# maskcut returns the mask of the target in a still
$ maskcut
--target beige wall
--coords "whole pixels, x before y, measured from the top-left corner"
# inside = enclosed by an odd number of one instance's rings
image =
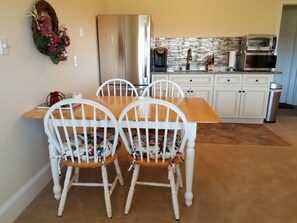
[[[30,19],[27,15],[28,11],[32,10],[35,1],[31,0],[18,1],[14,0],[1,0],[0,15],[0,37],[7,37],[9,48],[9,55],[0,57],[0,95],[1,107],[0,124],[1,128],[0,141],[0,174],[1,178],[0,195],[0,207],[49,161],[47,147],[47,140],[44,134],[42,120],[25,120],[21,118],[22,114],[32,108],[39,103],[43,102],[50,91],[58,90],[64,92],[72,92],[79,91],[83,93],[95,93],[98,86],[98,70],[96,40],[96,34],[95,15],[106,10],[105,2],[98,0],[76,1],[69,1],[49,0],[50,4],[54,7],[60,21],[60,25],[65,24],[72,42],[68,49],[69,61],[54,65],[48,57],[41,54],[37,51],[32,39],[31,24]],[[72,59],[75,54],[78,59],[79,66],[74,68]],[[84,38],[79,37],[79,27],[84,29]]]
[[[71,44],[68,50],[69,60],[58,65],[54,65],[47,56],[42,55],[36,49],[31,37],[30,20],[27,16],[27,12],[31,9],[35,1],[31,0],[1,0],[0,15],[0,37],[7,37],[9,48],[9,55],[0,57],[0,97],[1,107],[0,124],[1,128],[0,141],[0,174],[1,178],[0,195],[0,207],[6,202],[48,162],[47,140],[44,134],[41,120],[24,120],[20,117],[24,112],[32,108],[37,104],[43,102],[50,91],[57,90],[64,92],[80,91],[84,94],[89,93],[95,94],[98,83],[98,71],[96,37],[95,15],[101,13],[144,13],[153,15],[155,37],[239,36],[249,33],[274,33],[277,0],[250,0],[246,1],[230,0],[183,0],[147,0],[143,1],[135,0],[87,0],[83,1],[59,0],[47,0],[55,9],[61,25],[65,24],[69,31],[68,33],[71,39]],[[79,67],[73,67],[73,56],[77,56]],[[79,38],[79,32],[80,27],[84,29],[84,38]]]
[[[241,36],[250,33],[275,33],[275,22],[277,10],[277,4],[278,0],[250,0],[246,1],[232,0],[182,0],[152,0],[148,1],[130,0],[114,0],[108,2],[108,13],[136,13],[151,14],[153,19],[154,27],[154,37],[210,37]]]

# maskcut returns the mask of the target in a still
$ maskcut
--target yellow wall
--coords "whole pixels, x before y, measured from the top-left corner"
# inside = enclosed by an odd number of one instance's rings
[[[155,37],[162,37],[240,36],[249,33],[274,33],[277,0],[182,0],[86,0],[82,1],[64,0],[47,0],[55,9],[61,25],[65,24],[72,43],[68,49],[69,60],[58,65],[54,65],[47,56],[41,54],[37,51],[32,39],[31,24],[30,20],[27,16],[27,12],[31,10],[36,0],[1,0],[0,15],[0,36],[8,39],[9,55],[0,57],[0,93],[1,109],[0,124],[1,128],[0,141],[0,174],[1,178],[0,203],[0,208],[43,167],[49,162],[47,146],[47,139],[44,134],[41,120],[24,120],[20,117],[24,112],[44,101],[48,93],[55,90],[70,92],[95,93],[98,86],[98,60],[95,17],[100,13],[116,13],[151,14],[153,18]],[[73,66],[73,56],[78,57],[78,67]],[[79,38],[79,32],[80,27],[84,29],[84,38]]]
[[[65,25],[68,29],[71,44],[67,49],[69,60],[56,65],[51,62],[48,56],[43,55],[38,52],[32,40],[31,21],[27,14],[33,7],[36,0],[7,0],[1,1],[0,14],[0,36],[7,39],[10,55],[0,56],[0,100],[1,104],[0,127],[0,174],[1,178],[0,191],[0,222],[8,222],[1,218],[2,206],[40,170],[49,162],[49,158],[47,146],[47,138],[45,137],[42,120],[25,120],[21,118],[22,114],[44,101],[49,92],[56,90],[67,92],[95,93],[98,86],[98,62],[96,39],[96,32],[95,15],[106,11],[106,3],[102,0],[87,0],[83,1],[59,0],[48,0],[57,13],[60,25]],[[79,67],[73,67],[73,56],[77,56]],[[84,37],[80,39],[79,34],[80,27],[84,29]]]
[[[120,14],[130,13],[135,14],[140,13],[152,15],[154,26],[154,37],[212,37],[241,36],[250,33],[275,33],[275,26],[278,0],[249,0],[245,1],[239,0],[157,0],[145,0],[141,1],[137,0],[113,0],[108,2],[108,13],[122,13]]]

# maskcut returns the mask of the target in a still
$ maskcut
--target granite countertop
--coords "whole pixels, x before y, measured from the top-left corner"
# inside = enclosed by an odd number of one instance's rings
[[[158,72],[150,72],[153,74],[167,74],[171,75],[178,74],[194,74],[192,75],[199,74],[272,74],[270,75],[278,74],[282,74],[282,72],[276,71],[267,72],[261,71],[207,71],[193,70],[187,71],[184,70],[180,71],[176,71]]]

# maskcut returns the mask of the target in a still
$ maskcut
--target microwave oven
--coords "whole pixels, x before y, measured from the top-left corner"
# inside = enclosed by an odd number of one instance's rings
[[[240,38],[242,39],[241,40],[241,51],[271,51],[271,52],[275,51],[276,45],[276,35],[270,34],[251,34]]]
[[[237,55],[237,69],[245,71],[273,71],[276,65],[277,55],[276,55],[271,52],[242,52]]]

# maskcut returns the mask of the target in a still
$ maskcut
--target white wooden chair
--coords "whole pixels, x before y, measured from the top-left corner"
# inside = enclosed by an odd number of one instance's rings
[[[96,93],[97,96],[105,96],[103,95],[110,96],[138,96],[138,94],[137,90],[134,85],[130,82],[124,79],[114,78],[116,79],[111,79],[101,84],[98,89]]]
[[[155,97],[153,98],[160,97],[184,97],[184,93],[180,86],[176,83],[170,80],[157,80],[148,85],[144,90],[142,94],[143,97]]]
[[[134,170],[124,212],[126,215],[129,213],[136,183],[144,185],[170,187],[172,196],[173,208],[176,221],[179,219],[179,211],[177,195],[179,187],[182,187],[181,182],[181,176],[179,164],[183,162],[182,154],[185,146],[188,134],[186,126],[187,124],[187,119],[181,110],[173,104],[163,100],[149,98],[145,98],[136,101],[127,106],[122,112],[119,118],[120,135],[125,146],[130,155],[131,167],[134,167]],[[155,167],[162,168],[168,171],[169,184],[166,184],[154,182],[142,182],[138,180],[139,176],[139,171],[141,166],[146,167]],[[149,120],[149,117],[155,117],[154,120]],[[175,172],[176,174],[176,182],[175,179]]]
[[[50,143],[54,145],[58,152],[58,156],[61,164],[67,167],[63,188],[58,210],[58,216],[62,216],[68,192],[72,185],[79,186],[103,186],[106,209],[108,218],[112,218],[112,211],[110,197],[118,181],[123,185],[123,180],[121,172],[115,152],[118,145],[118,124],[116,119],[112,113],[105,107],[92,101],[85,99],[66,99],[54,104],[47,112],[44,119],[44,127]],[[102,174],[102,183],[79,183],[79,168],[94,168],[100,166]],[[116,171],[116,177],[110,185],[108,182],[107,165],[114,163]],[[75,172],[72,177],[72,169],[75,168]],[[93,134],[88,134],[91,127]]]

